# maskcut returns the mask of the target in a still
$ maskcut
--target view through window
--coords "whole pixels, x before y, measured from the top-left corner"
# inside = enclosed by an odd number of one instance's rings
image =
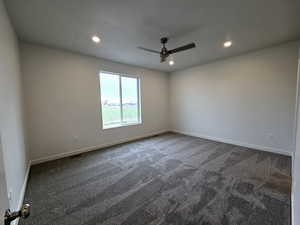
[[[102,113],[103,129],[108,128],[136,124],[141,122],[140,115],[140,101],[139,78],[132,76],[118,74],[106,72],[100,72],[100,78],[101,100]]]

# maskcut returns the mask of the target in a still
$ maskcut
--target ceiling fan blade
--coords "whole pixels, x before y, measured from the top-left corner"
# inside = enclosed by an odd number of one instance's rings
[[[196,47],[195,43],[191,43],[174,49],[168,51],[169,54],[173,54],[177,52],[184,51],[189,49],[194,48]]]
[[[160,54],[160,52],[155,50],[150,49],[142,47],[139,47],[137,48],[145,51],[154,53],[159,54]]]

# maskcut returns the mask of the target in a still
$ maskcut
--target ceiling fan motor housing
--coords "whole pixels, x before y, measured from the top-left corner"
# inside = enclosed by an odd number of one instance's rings
[[[168,42],[168,38],[167,37],[163,37],[162,39],[161,37],[161,42],[163,45],[160,55],[161,59],[161,63],[162,62],[166,61],[166,59],[169,55],[169,53],[166,47],[165,48],[165,44]]]
[[[162,44],[166,44],[168,42],[168,38],[167,37],[163,37],[162,39],[161,37],[161,42]]]

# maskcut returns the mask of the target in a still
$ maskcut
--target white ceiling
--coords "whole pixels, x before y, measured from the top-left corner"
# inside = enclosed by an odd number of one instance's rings
[[[208,62],[222,58],[241,54],[252,50],[267,47],[279,43],[300,38],[300,0],[294,0],[158,0],[23,0],[7,0],[6,4],[13,23],[19,37],[23,40],[103,58],[123,63],[166,71],[173,71]],[[167,63],[161,64],[158,55],[142,51],[136,48],[140,46],[161,50],[159,38],[166,35],[170,40],[167,46],[169,49],[192,42],[196,42],[197,48],[174,55],[175,65],[171,68]],[[102,40],[101,44],[95,45],[90,39],[93,34],[99,34]],[[228,49],[221,48],[223,41],[228,39],[233,41],[233,46]]]

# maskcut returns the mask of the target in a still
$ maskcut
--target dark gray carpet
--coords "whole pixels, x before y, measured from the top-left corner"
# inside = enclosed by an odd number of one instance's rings
[[[255,150],[172,133],[162,135],[81,155],[76,157],[62,159],[38,165],[32,167],[26,194],[25,201],[32,204],[32,216],[26,220],[20,221],[20,225],[94,225],[98,224],[107,225],[244,225],[290,225],[291,163],[290,157]]]

